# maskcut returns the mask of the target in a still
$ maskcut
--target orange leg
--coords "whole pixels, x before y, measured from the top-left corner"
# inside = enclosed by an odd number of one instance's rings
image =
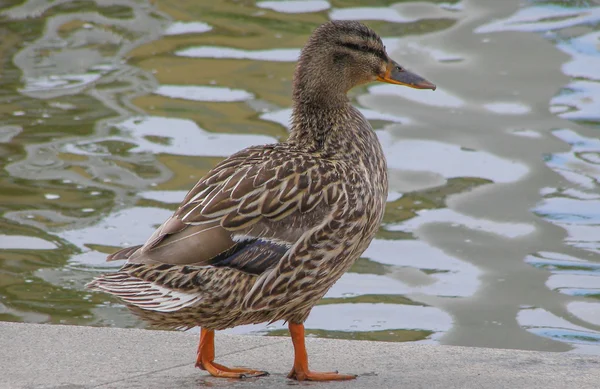
[[[197,357],[195,366],[203,370],[207,371],[213,376],[227,378],[243,378],[256,377],[268,375],[268,372],[245,368],[229,368],[214,362],[215,355],[214,340],[214,331],[212,330],[201,329],[200,340],[197,353]]]
[[[289,323],[289,329],[294,347],[295,354],[294,361],[294,365],[288,377],[300,381],[308,380],[313,381],[346,380],[355,379],[356,375],[350,375],[338,374],[338,372],[313,372],[308,369],[308,357],[305,345],[305,332],[303,324],[299,324]]]

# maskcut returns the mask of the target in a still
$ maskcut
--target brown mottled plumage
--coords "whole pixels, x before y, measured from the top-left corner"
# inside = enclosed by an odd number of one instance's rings
[[[296,355],[290,378],[318,380],[348,379],[354,376],[309,372],[303,340],[303,323],[314,306],[369,245],[382,219],[388,187],[385,158],[376,136],[367,120],[347,99],[346,92],[354,86],[377,80],[424,89],[436,89],[433,85],[390,60],[379,37],[368,27],[354,21],[333,21],[316,28],[302,52],[294,75],[292,124],[289,139],[283,143],[246,148],[219,163],[189,192],[178,209],[143,245],[124,249],[109,256],[108,260],[127,259],[127,263],[117,272],[100,276],[88,284],[90,288],[110,293],[122,299],[135,314],[156,326],[167,328],[203,327],[196,365],[216,376],[239,377],[265,373],[249,369],[230,369],[214,362],[214,331],[245,324],[284,320],[289,321]]]

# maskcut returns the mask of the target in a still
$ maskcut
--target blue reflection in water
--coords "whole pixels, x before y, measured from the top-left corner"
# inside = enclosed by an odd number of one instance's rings
[[[561,293],[572,296],[588,297],[589,296],[599,296],[600,298],[600,288],[596,289],[573,288],[572,288],[560,288],[557,290]]]
[[[561,197],[553,197],[543,201],[541,204],[534,208],[534,212],[550,220],[569,223],[582,224],[589,224],[591,225],[600,224],[600,200],[584,200]]]
[[[600,334],[590,332],[564,329],[548,328],[541,327],[543,328],[532,328],[528,330],[537,335],[561,341],[566,341],[572,343],[585,344],[598,345],[600,342]]]

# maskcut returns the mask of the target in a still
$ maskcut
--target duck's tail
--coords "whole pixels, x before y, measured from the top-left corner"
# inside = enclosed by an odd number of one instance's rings
[[[174,265],[161,265],[157,266],[136,264],[128,264],[115,273],[104,274],[96,278],[86,285],[87,288],[108,293],[118,297],[126,303],[147,310],[162,312],[174,312],[201,302],[202,294],[194,290],[185,291],[181,289],[173,287],[173,283],[169,279],[169,275],[175,275],[178,267]],[[162,273],[157,278],[152,275]]]

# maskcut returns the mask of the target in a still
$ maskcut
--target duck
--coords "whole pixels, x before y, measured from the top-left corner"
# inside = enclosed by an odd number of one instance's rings
[[[241,378],[263,376],[269,373],[258,369],[225,366],[215,362],[215,331],[242,325],[284,320],[287,324],[294,350],[293,366],[287,377],[296,381],[352,380],[357,375],[309,370],[304,323],[315,305],[368,247],[382,221],[388,190],[386,159],[375,132],[360,111],[350,103],[347,92],[354,87],[376,81],[422,89],[436,90],[435,85],[391,59],[381,39],[372,29],[357,21],[338,21],[326,22],[314,30],[301,52],[296,65],[292,86],[293,107],[288,139],[279,143],[254,146],[239,151],[216,165],[189,191],[178,208],[143,244],[122,249],[108,256],[107,261],[127,260],[120,270],[95,277],[86,287],[116,296],[136,315],[154,327],[165,329],[186,329],[201,327],[195,366],[216,377]]]

